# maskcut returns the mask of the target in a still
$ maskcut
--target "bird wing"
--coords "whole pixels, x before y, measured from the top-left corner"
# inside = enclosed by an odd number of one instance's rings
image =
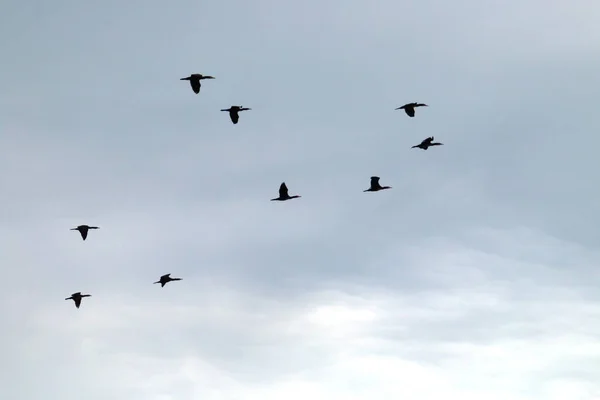
[[[236,110],[233,110],[229,111],[231,122],[232,120],[233,124],[237,124],[239,120],[239,115],[237,111]]]
[[[88,233],[88,229],[86,228],[81,228],[79,231],[83,240],[86,240]]]
[[[73,299],[75,303],[76,308],[79,308],[81,304],[81,300],[82,298],[78,296],[74,297],[73,298]]]
[[[163,280],[168,279],[170,276],[170,274],[166,274],[160,277],[162,278],[159,279]]]
[[[415,115],[415,111],[413,107],[414,106],[405,106],[404,111],[405,109],[406,114],[410,117],[414,117]]]
[[[191,78],[193,79],[190,79],[190,84],[193,90],[197,95],[200,91],[201,84],[199,79],[195,78]]]
[[[431,143],[434,139],[434,137],[430,137],[426,138],[426,139],[422,141],[422,144],[426,144],[430,145]]]
[[[282,198],[288,197],[288,189],[284,181],[280,186],[279,191],[279,196]]]
[[[428,106],[427,104],[421,103],[415,103],[414,106],[415,107]]]

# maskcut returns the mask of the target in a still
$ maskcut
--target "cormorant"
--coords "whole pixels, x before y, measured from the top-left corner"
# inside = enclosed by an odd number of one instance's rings
[[[69,297],[64,300],[73,300],[75,304],[76,308],[79,308],[83,297],[91,297],[91,295],[89,294],[83,294],[82,296],[81,292],[78,292],[74,293]]]
[[[183,280],[180,278],[172,278],[171,279],[170,274],[166,274],[162,276],[161,276],[159,280],[153,283],[155,284],[160,283],[161,285],[161,287],[164,287],[168,282],[175,281]]]
[[[188,77],[182,78],[179,79],[182,80],[188,80],[194,92],[194,93],[198,94],[200,91],[201,86],[201,82],[199,82],[203,79],[215,79],[214,77],[210,76],[205,76],[201,74],[192,74]]]
[[[228,111],[230,116],[230,118],[233,123],[233,124],[237,124],[239,119],[239,117],[238,112],[242,111],[251,110],[251,108],[245,108],[242,106],[232,106],[228,109],[221,109],[221,111]]]
[[[79,231],[83,240],[85,241],[87,237],[89,228],[90,229],[99,229],[99,227],[93,226],[83,225],[78,226],[78,227],[70,229],[71,230],[75,230]]]
[[[427,105],[428,104],[412,102],[414,103],[409,103],[395,109],[396,110],[400,109],[404,109],[404,110],[409,117],[413,117],[415,116],[415,112],[414,107],[429,106]]]
[[[284,181],[280,186],[279,191],[279,197],[277,198],[271,199],[271,201],[284,201],[296,198],[300,198],[301,196],[299,195],[289,196],[288,191],[288,189]]]
[[[391,188],[391,186],[381,186],[379,182],[380,178],[381,177],[373,176],[370,179],[370,188],[363,191],[364,192],[369,192],[369,191],[373,192]]]
[[[420,148],[424,150],[426,150],[431,146],[436,146],[443,145],[443,143],[433,142],[434,138],[433,136],[425,139],[419,144],[411,147],[412,148]]]

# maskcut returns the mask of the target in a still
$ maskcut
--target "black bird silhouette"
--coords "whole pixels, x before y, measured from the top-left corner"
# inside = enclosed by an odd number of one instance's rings
[[[412,102],[414,103],[409,103],[395,109],[396,110],[400,109],[404,109],[404,110],[409,117],[414,117],[415,115],[415,107],[428,106],[428,104]]]
[[[288,191],[288,189],[285,183],[284,181],[280,186],[279,191],[279,197],[270,200],[273,201],[284,201],[296,198],[300,198],[301,196],[299,195],[289,196]]]
[[[81,292],[78,292],[74,293],[69,297],[64,300],[73,300],[75,304],[76,308],[79,308],[81,304],[81,301],[83,297],[91,297],[91,295],[89,294],[81,294]]]
[[[251,110],[251,108],[245,108],[242,106],[232,106],[228,109],[221,109],[221,111],[228,111],[230,116],[230,118],[233,123],[233,124],[237,124],[239,120],[239,116],[238,112],[242,111]]]
[[[391,189],[391,186],[381,186],[379,182],[380,178],[381,177],[373,176],[370,179],[370,188],[363,191],[364,192],[369,192],[369,191],[373,192],[382,190],[387,189]]]
[[[420,148],[424,150],[426,150],[431,146],[436,146],[443,145],[443,143],[433,142],[434,138],[433,136],[425,139],[419,144],[411,147],[412,148]]]
[[[69,229],[72,230],[76,230],[80,232],[81,236],[84,241],[86,240],[88,234],[88,230],[93,229],[99,229],[99,227],[93,226],[84,225],[80,225],[75,228]]]
[[[188,80],[194,92],[194,93],[198,94],[200,91],[201,86],[201,82],[199,82],[203,79],[215,79],[214,77],[210,76],[205,76],[201,74],[192,74],[188,77],[182,78],[179,79],[182,80]]]
[[[164,275],[162,275],[158,281],[154,282],[154,284],[160,283],[161,285],[161,287],[164,287],[168,282],[175,281],[183,280],[180,278],[171,278],[169,273]]]

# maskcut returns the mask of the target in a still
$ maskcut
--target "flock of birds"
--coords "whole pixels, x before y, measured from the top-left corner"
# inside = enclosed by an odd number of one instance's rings
[[[214,77],[200,74],[193,74],[180,80],[188,80],[194,93],[199,94],[201,87],[201,80],[208,79],[215,79]],[[239,123],[239,112],[251,110],[251,108],[240,106],[232,106],[228,108],[220,110],[228,112],[233,125]],[[299,195],[294,195],[290,196],[286,183],[282,182],[279,188],[279,196],[270,200],[272,201],[285,201],[302,197]],[[420,107],[427,107],[428,105],[423,103],[411,102],[397,108],[394,110],[404,110],[409,117],[415,117],[415,108]],[[375,176],[370,177],[370,187],[363,192],[375,192],[387,189],[391,189],[391,186],[383,186],[379,183],[381,177]],[[419,148],[425,150],[432,146],[438,146],[444,143],[434,142],[434,137],[432,136],[423,140],[418,144],[410,148]],[[80,225],[70,230],[75,230],[79,232],[84,241],[87,239],[89,230],[100,229],[96,226]],[[91,294],[84,294],[77,292],[64,300],[73,300],[77,309],[79,308],[84,297],[91,297]],[[160,283],[162,288],[169,282],[182,280],[179,278],[173,278],[168,274],[164,274],[154,284]]]

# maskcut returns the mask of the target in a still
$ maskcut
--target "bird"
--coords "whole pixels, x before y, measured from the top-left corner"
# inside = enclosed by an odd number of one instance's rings
[[[380,178],[381,177],[373,176],[370,179],[370,185],[369,189],[364,190],[363,192],[373,192],[382,190],[387,189],[391,189],[391,186],[381,186],[379,182]]]
[[[182,80],[187,80],[189,81],[193,91],[197,94],[200,92],[201,84],[200,80],[205,79],[216,79],[212,76],[205,76],[201,74],[192,74],[188,77],[182,78],[179,79]]]
[[[71,230],[75,230],[79,231],[83,240],[85,241],[87,237],[89,228],[90,229],[99,229],[99,227],[93,226],[84,225],[80,225],[75,228],[69,229]]]
[[[239,119],[239,117],[238,112],[242,111],[251,110],[251,108],[245,108],[242,106],[232,106],[228,109],[221,109],[221,111],[228,111],[230,116],[230,118],[233,123],[233,124],[237,124]]]
[[[164,275],[162,275],[158,281],[154,282],[154,284],[160,283],[161,285],[161,287],[164,287],[168,282],[175,281],[183,280],[180,278],[171,278],[169,273]]]
[[[81,301],[83,297],[91,297],[91,295],[89,294],[81,294],[81,292],[78,292],[74,293],[69,297],[64,300],[73,300],[75,304],[76,308],[79,308],[81,304]]]
[[[412,102],[414,103],[409,103],[395,109],[395,110],[404,109],[404,110],[409,117],[413,117],[415,116],[415,112],[414,107],[429,106],[427,105],[428,104]]]
[[[282,182],[279,189],[279,197],[270,200],[273,201],[284,201],[296,198],[300,198],[301,196],[299,195],[289,196],[288,191],[288,189],[285,183],[286,182]]]
[[[420,148],[424,150],[426,150],[431,146],[436,146],[443,145],[443,143],[433,142],[434,138],[433,136],[425,139],[419,144],[411,147],[412,148]]]

